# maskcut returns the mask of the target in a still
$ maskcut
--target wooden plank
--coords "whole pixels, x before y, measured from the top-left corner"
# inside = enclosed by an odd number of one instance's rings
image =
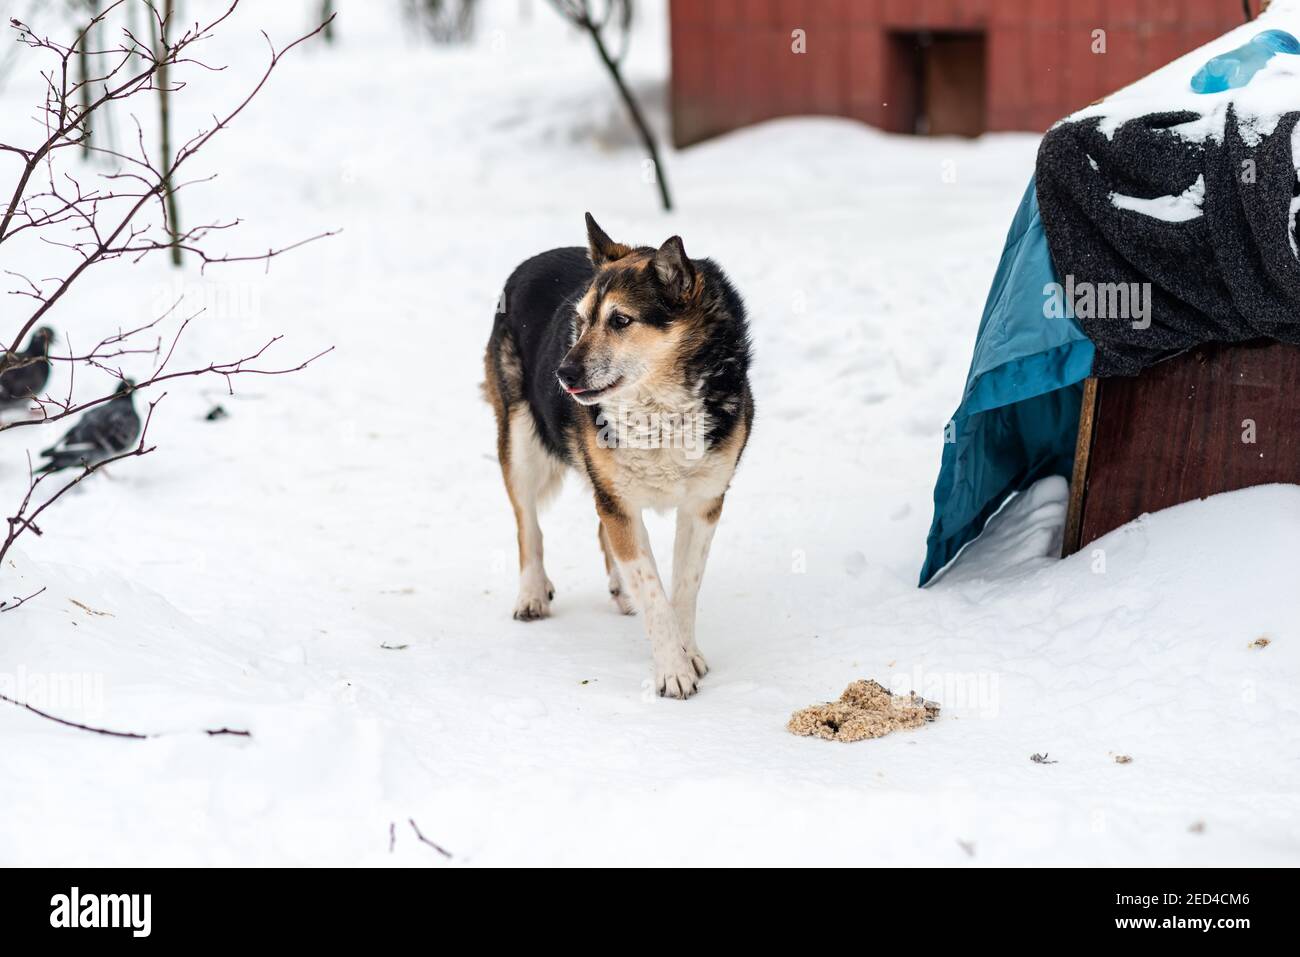
[[[1105,379],[1098,383],[1090,453],[1085,465],[1078,544],[1080,548],[1142,514],[1214,494],[1274,482],[1300,484],[1300,346],[1262,341],[1235,345],[1207,345],[1150,368],[1138,377]]]
[[[1080,548],[1083,510],[1087,484],[1088,468],[1093,439],[1097,390],[1097,378],[1089,377],[1085,382],[1081,403],[1079,425],[1076,442],[1076,450],[1070,486],[1066,522],[1062,542],[1062,557],[1068,557]]]

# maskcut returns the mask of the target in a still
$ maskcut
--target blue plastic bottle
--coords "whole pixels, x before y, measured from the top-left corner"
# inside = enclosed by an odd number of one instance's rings
[[[1300,54],[1300,42],[1289,32],[1273,29],[1259,33],[1247,43],[1231,51],[1212,58],[1192,78],[1191,87],[1195,93],[1208,94],[1245,86],[1275,53]]]

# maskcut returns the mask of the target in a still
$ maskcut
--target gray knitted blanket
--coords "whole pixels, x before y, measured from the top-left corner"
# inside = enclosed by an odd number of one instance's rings
[[[1159,361],[1203,343],[1267,338],[1300,344],[1300,264],[1295,247],[1300,188],[1291,142],[1300,112],[1285,113],[1266,136],[1253,128],[1241,129],[1230,107],[1221,139],[1192,140],[1179,135],[1178,127],[1201,119],[1193,112],[1152,114],[1123,122],[1108,138],[1096,116],[1059,124],[1044,137],[1037,159],[1037,196],[1052,258],[1075,315],[1098,349],[1093,371],[1098,376],[1133,375]]]

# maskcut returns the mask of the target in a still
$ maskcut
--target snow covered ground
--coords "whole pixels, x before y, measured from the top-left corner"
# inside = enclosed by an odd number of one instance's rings
[[[220,179],[191,193],[186,215],[244,215],[231,247],[246,250],[340,226],[344,233],[258,269],[173,273],[160,263],[106,268],[56,315],[77,342],[147,315],[179,289],[209,307],[177,361],[243,355],[279,331],[286,363],[334,344],[336,351],[296,377],[177,385],[156,413],[157,452],[98,476],[57,508],[0,574],[3,596],[47,591],[0,621],[0,689],[77,721],[162,736],[142,741],[91,736],[0,705],[0,864],[935,864],[974,865],[1288,863],[1300,862],[1300,733],[1293,679],[1300,667],[1300,621],[1293,556],[1300,487],[1259,487],[1145,517],[1065,562],[1055,561],[1066,483],[1049,479],[1013,502],[936,587],[916,589],[944,423],[958,401],[982,304],[1010,217],[1033,166],[1035,136],[988,136],[977,142],[897,138],[837,119],[776,121],[666,157],[680,211],[663,216],[593,53],[541,4],[490,3],[476,44],[447,50],[408,42],[396,21],[344,1],[338,47],[301,51],[207,158]],[[653,243],[680,232],[691,255],[717,258],[747,298],[756,342],[757,429],[728,501],[701,597],[700,641],[713,669],[688,703],[649,694],[650,658],[639,620],[617,616],[606,596],[591,503],[574,481],[543,519],[555,617],[532,625],[513,622],[515,531],[495,461],[491,413],[476,392],[497,289],[516,262],[542,248],[580,243],[587,208],[616,238]],[[942,719],[924,728],[850,746],[793,737],[783,727],[792,710],[833,697],[860,676],[941,701]],[[258,26],[286,39],[317,4],[250,4],[213,49],[228,73],[196,79],[185,107],[195,124],[251,82],[263,53]],[[629,72],[661,122],[667,55],[664,9],[644,3]],[[25,454],[54,440],[56,427],[0,434],[0,497],[11,503],[25,485]],[[0,130],[11,130],[35,87],[15,74],[0,95]],[[670,556],[670,519],[650,519],[660,556]],[[201,734],[215,727],[248,728],[252,739]],[[409,820],[452,858],[418,841]],[[215,401],[231,416],[203,421]]]

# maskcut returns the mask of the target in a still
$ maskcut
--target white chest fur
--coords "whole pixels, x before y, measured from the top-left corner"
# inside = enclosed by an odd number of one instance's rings
[[[694,393],[683,389],[670,396],[642,394],[602,405],[598,426],[598,443],[611,451],[613,492],[633,506],[660,509],[673,508],[684,501],[714,498],[726,490],[734,463],[707,444],[710,423],[702,402]]]

